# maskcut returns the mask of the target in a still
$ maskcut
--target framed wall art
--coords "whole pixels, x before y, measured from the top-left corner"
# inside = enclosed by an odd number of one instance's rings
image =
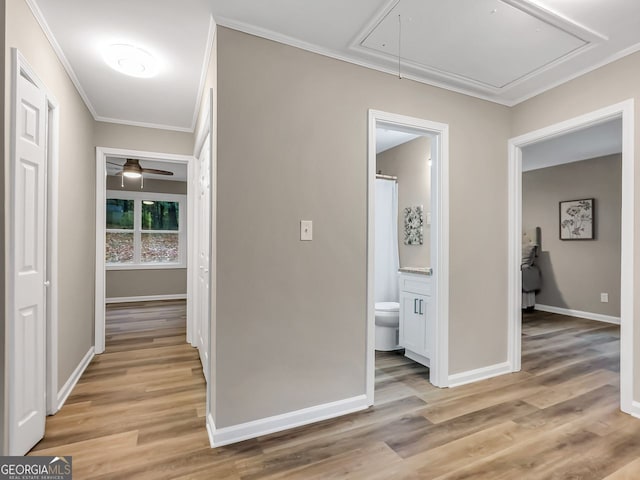
[[[594,240],[594,198],[583,199],[559,202],[559,228],[561,240]]]

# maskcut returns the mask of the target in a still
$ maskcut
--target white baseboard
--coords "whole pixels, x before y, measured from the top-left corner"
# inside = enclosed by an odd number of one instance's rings
[[[568,316],[576,317],[618,325],[621,323],[620,317],[617,317],[594,313],[575,310],[568,309],[552,306],[536,304],[535,309],[540,311],[565,315]]]
[[[627,413],[636,418],[640,419],[640,402],[636,401],[632,401],[630,411],[626,412]]]
[[[120,297],[116,297],[106,298],[105,302],[108,304],[115,303],[143,302],[150,301],[175,300],[180,300],[187,299],[187,294],[169,294],[167,295],[160,295],[142,296]]]
[[[216,431],[216,429],[212,414],[208,413],[206,417],[206,427],[210,443],[211,448],[215,448],[214,441],[214,435]]]
[[[512,372],[512,369],[508,361],[497,364],[451,375],[449,375],[449,387],[455,387],[487,379]]]
[[[265,435],[348,414],[368,408],[368,404],[366,394],[354,397],[303,409],[232,426],[221,428],[216,428],[210,413],[207,417],[207,429],[212,447],[218,447]]]
[[[66,401],[68,397],[95,355],[93,346],[92,346],[81,361],[63,386],[59,391],[57,397],[57,402],[58,410],[60,410]]]

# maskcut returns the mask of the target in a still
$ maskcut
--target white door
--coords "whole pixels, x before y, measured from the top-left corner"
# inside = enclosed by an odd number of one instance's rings
[[[205,377],[208,382],[208,371],[209,361],[208,357],[209,343],[210,301],[210,215],[211,183],[210,179],[211,169],[211,160],[210,139],[207,135],[199,159],[198,224],[198,239],[197,244],[198,268],[196,324],[196,342],[199,352]]]
[[[11,195],[10,272],[13,289],[11,293],[9,346],[10,350],[9,377],[9,416],[10,422],[9,455],[23,455],[35,445],[44,435],[46,408],[45,390],[46,363],[45,346],[46,324],[45,280],[46,250],[46,123],[47,109],[45,93],[20,74],[15,88],[17,94],[13,116],[15,123],[14,154],[11,159]]]

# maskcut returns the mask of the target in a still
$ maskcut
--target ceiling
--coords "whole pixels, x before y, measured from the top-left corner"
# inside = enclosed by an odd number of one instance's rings
[[[397,130],[381,128],[376,128],[376,154],[379,154],[385,151],[410,141],[420,136],[419,134],[409,133]]]
[[[205,66],[208,62],[208,43],[210,24],[210,0],[188,0],[189,9],[179,5],[173,0],[116,0],[102,1],[70,0],[28,0],[32,7],[39,10],[50,36],[55,39],[59,56],[96,120],[186,131],[193,131]],[[102,59],[102,48],[113,43],[134,45],[151,53],[159,61],[159,72],[154,78],[138,78],[126,76],[110,68]]]
[[[622,152],[622,119],[618,118],[613,120],[549,139],[522,148],[523,171],[528,171],[614,154]]]
[[[176,163],[143,159],[139,161],[142,168],[148,168],[171,171],[175,174],[172,176],[144,173],[144,179],[153,179],[169,181],[187,181],[187,163]],[[114,175],[121,171],[126,159],[124,158],[112,157],[108,156],[106,159],[107,163],[106,164],[107,175]]]
[[[27,0],[42,24],[64,65],[97,120],[189,131],[193,130],[213,33],[211,16],[218,24],[332,57],[398,75],[398,53],[401,57],[400,74],[404,77],[507,105],[513,105],[575,77],[640,49],[640,1],[632,0],[343,0],[191,0],[179,4],[173,0],[111,0],[107,2],[80,0]],[[102,61],[100,50],[107,43],[130,43],[147,50],[161,61],[161,72],[151,79],[127,77],[112,70]]]

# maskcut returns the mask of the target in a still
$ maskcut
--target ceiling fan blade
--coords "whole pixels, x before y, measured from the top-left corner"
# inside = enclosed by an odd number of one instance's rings
[[[113,175],[118,176],[122,176],[123,174],[123,172],[121,171],[118,172]]]
[[[143,168],[142,171],[144,173],[172,176],[175,173],[168,171],[164,170],[152,169]]]
[[[112,165],[120,167],[123,167],[123,165],[118,163],[108,161],[105,163]]]

